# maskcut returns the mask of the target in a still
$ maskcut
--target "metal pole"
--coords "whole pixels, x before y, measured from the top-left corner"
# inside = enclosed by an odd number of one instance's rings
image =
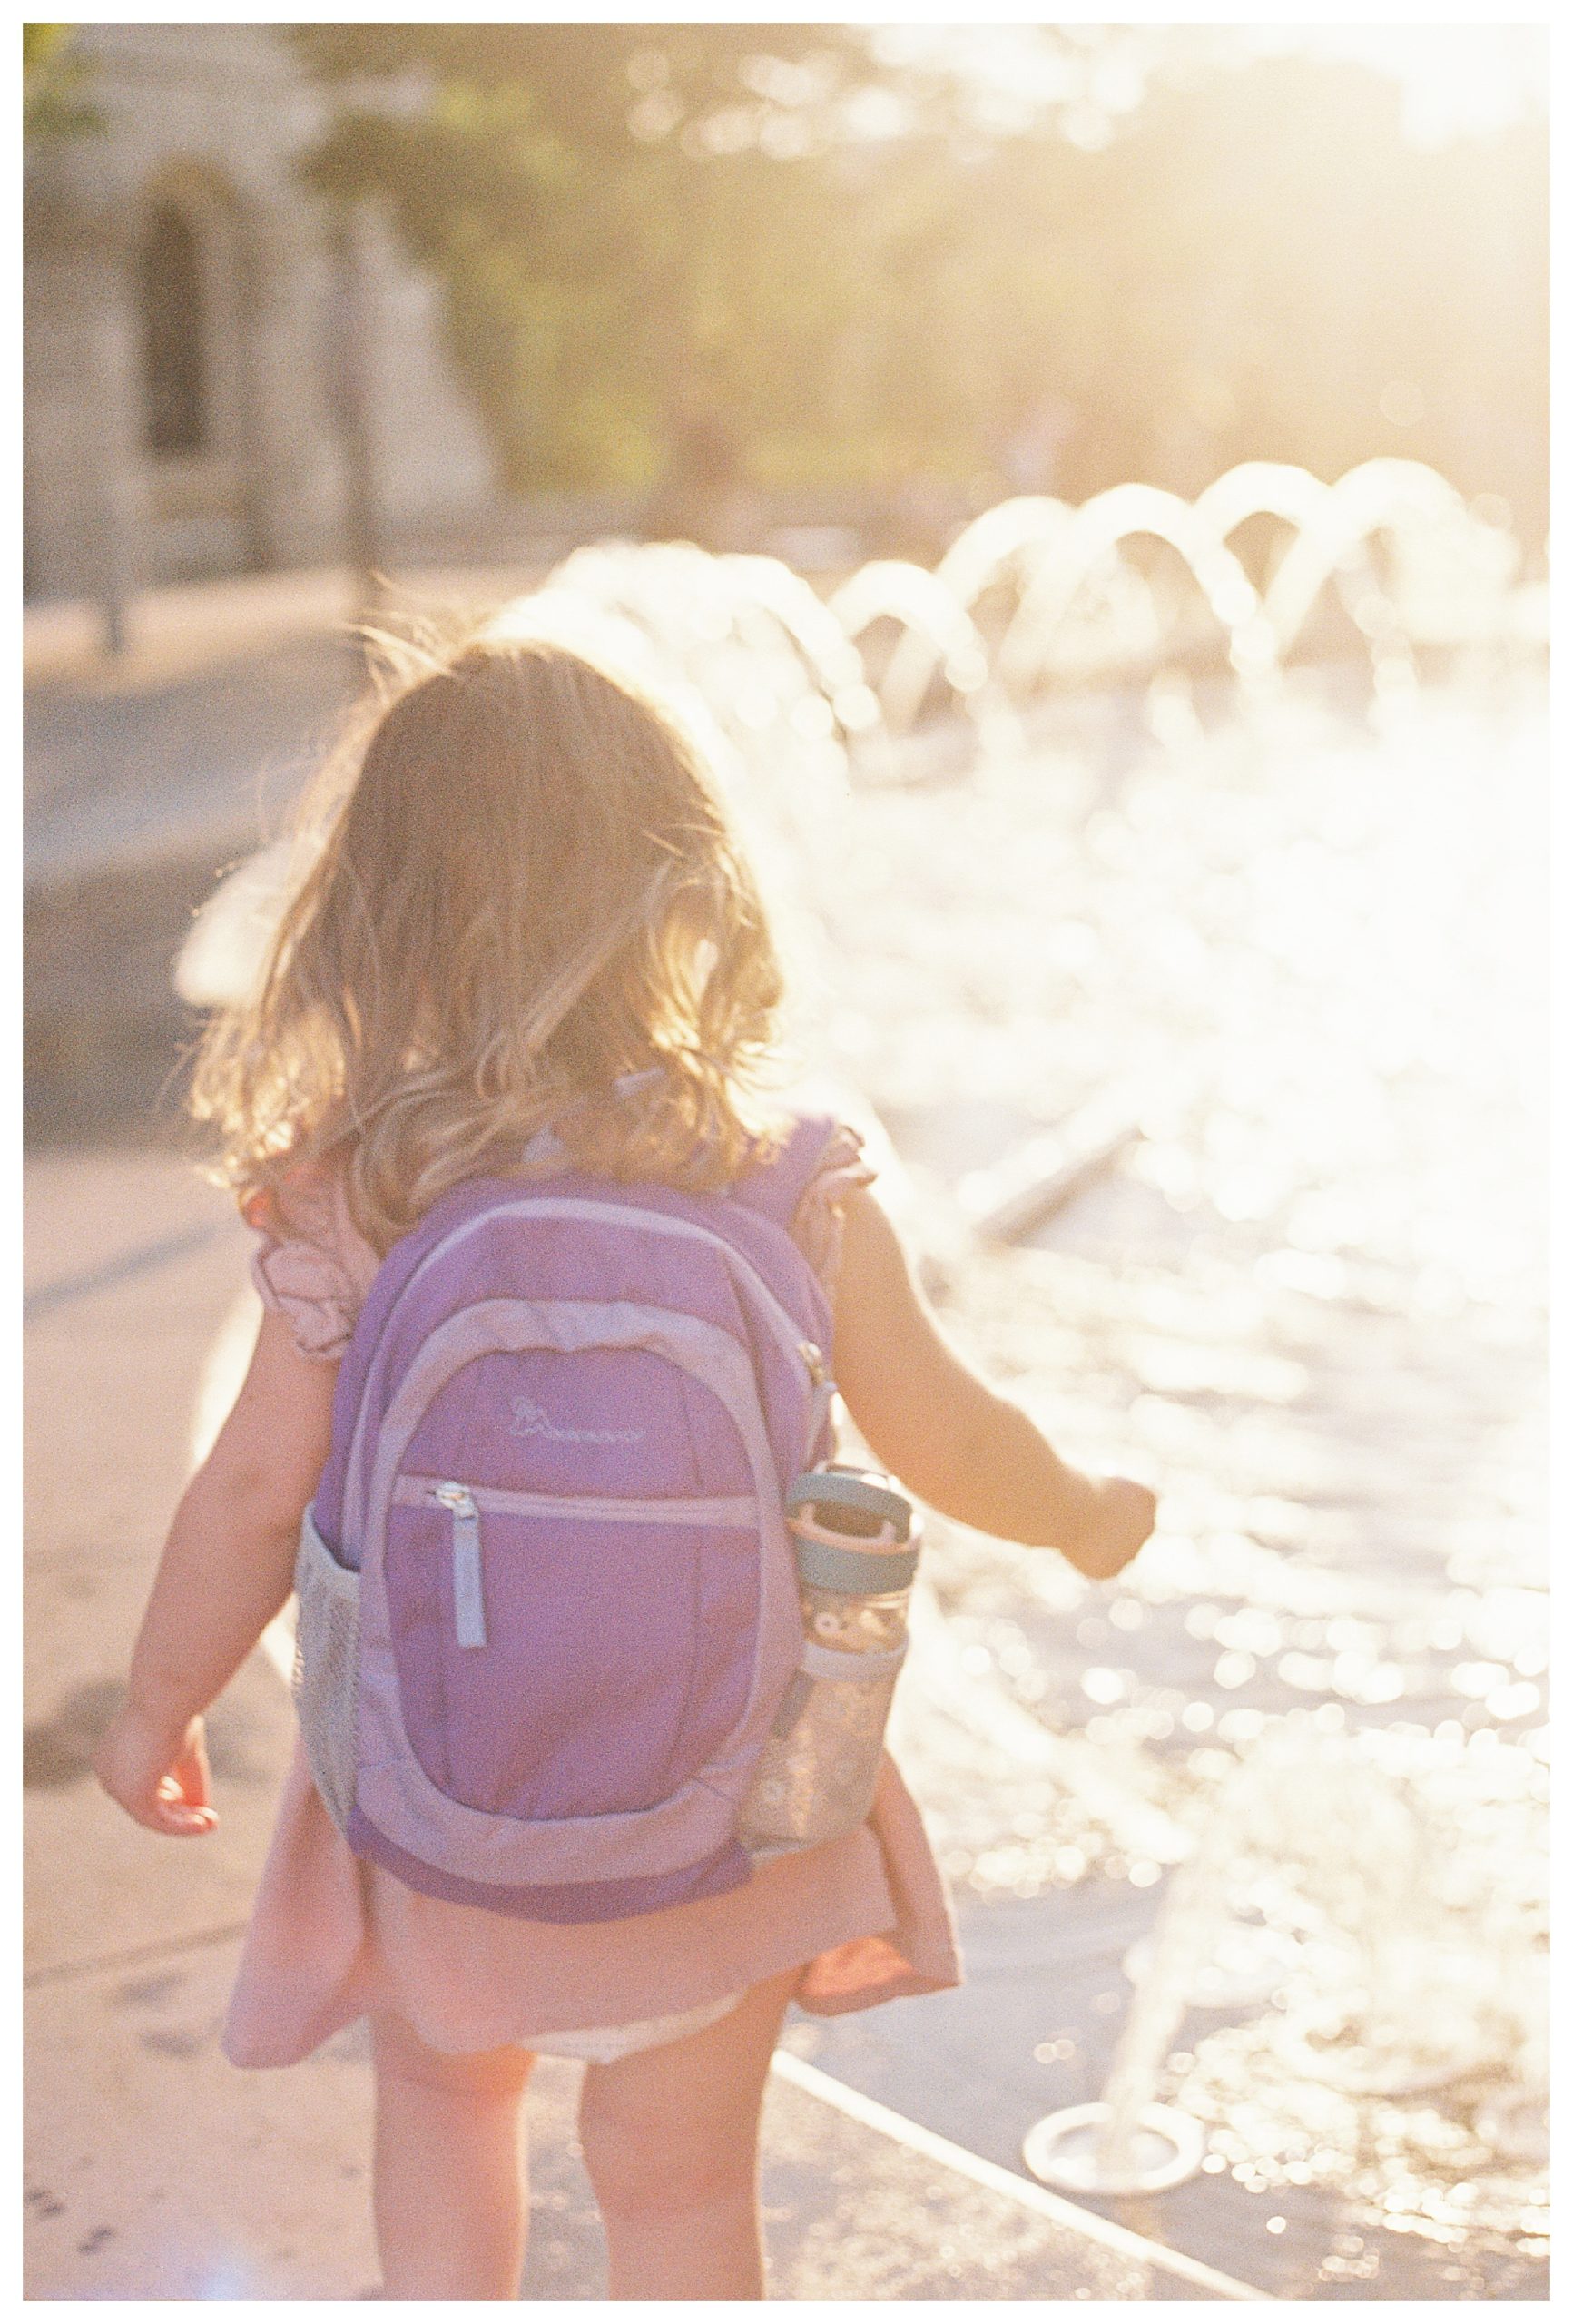
[[[344,470],[344,542],[346,560],[355,574],[363,613],[374,613],[381,600],[380,514],[368,370],[369,345],[375,319],[365,262],[364,212],[359,206],[339,211],[330,234],[333,283],[329,377]]]
[[[93,593],[97,602],[103,650],[112,660],[122,657],[128,648],[130,604],[133,590],[133,499],[138,497],[133,470],[138,457],[135,419],[137,377],[130,340],[129,287],[123,247],[114,242],[104,254],[93,292],[96,311],[91,316],[92,359],[99,422],[99,452],[92,471],[97,480],[93,499]]]
[[[126,480],[113,463],[113,456],[106,464],[102,484],[97,581],[97,596],[104,654],[116,661],[126,653],[129,640],[128,617],[130,590],[128,584]]]

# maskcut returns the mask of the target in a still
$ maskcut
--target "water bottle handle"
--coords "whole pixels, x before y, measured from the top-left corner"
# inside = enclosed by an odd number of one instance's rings
[[[905,1542],[912,1530],[912,1508],[906,1497],[890,1484],[880,1482],[864,1472],[844,1464],[829,1464],[799,1474],[789,1488],[784,1503],[789,1520],[801,1509],[816,1504],[832,1509],[839,1504],[875,1517],[895,1529],[895,1540]]]

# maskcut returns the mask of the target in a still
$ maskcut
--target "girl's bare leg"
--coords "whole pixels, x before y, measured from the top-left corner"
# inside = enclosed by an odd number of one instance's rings
[[[374,2210],[387,2299],[512,2299],[516,2298],[524,2255],[526,2204],[520,2132],[521,2099],[533,2062],[532,2053],[516,2049],[456,2055],[428,2049],[402,2021],[380,2015],[373,2020],[376,2106]]]
[[[729,2015],[683,2040],[585,2070],[579,2119],[585,2160],[606,2230],[609,2261],[608,2295],[612,2299],[762,2299],[764,2295],[757,2195],[759,2122],[763,2088],[782,2017],[801,1974],[796,1967],[752,1989]]]

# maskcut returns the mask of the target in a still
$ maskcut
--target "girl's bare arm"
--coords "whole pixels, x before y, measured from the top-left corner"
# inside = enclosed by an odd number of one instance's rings
[[[266,1314],[246,1380],[208,1459],[193,1477],[176,1512],[133,1650],[125,1706],[104,1738],[94,1765],[103,1787],[136,1819],[161,1832],[192,1835],[212,1827],[200,1717],[224,1687],[290,1595],[300,1525],[327,1456],[336,1366],[302,1356],[281,1316]]]
[[[1059,1549],[1079,1570],[1094,1578],[1107,1579],[1130,1561],[1152,1530],[1156,1504],[1148,1488],[1124,1478],[1092,1478],[1065,1462],[1023,1409],[989,1387],[947,1343],[913,1276],[896,1232],[870,1189],[860,1189],[846,1202],[844,1249],[836,1310],[836,1373],[849,1412],[877,1457],[920,1498],[944,1515],[1008,1540]]]

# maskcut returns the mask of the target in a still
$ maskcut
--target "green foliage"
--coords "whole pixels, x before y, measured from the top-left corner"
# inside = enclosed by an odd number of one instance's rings
[[[1545,422],[1546,138],[1539,122],[1431,152],[1405,143],[1395,88],[1363,67],[1291,56],[1239,64],[1195,31],[1146,43],[1141,102],[1129,91],[1089,128],[1086,95],[1129,27],[1037,28],[1061,89],[1006,126],[945,62],[898,60],[854,26],[514,25],[302,25],[290,34],[342,107],[310,171],[329,198],[378,197],[411,250],[446,281],[452,339],[515,487],[644,482],[658,475],[684,410],[723,410],[759,484],[894,486],[920,475],[981,497],[1003,490],[1011,433],[1045,404],[1066,415],[1052,487],[1074,498],[1130,476],[1192,491],[1233,459],[1293,458],[1328,476],[1381,450],[1430,459],[1466,487],[1535,499]],[[875,89],[901,107],[897,133],[863,134],[855,102]],[[1381,409],[1391,381],[1411,382],[1423,415],[1401,425]]]
[[[717,169],[693,157],[693,141],[718,124],[723,136],[755,138],[765,123],[795,108],[772,96],[766,57],[824,95],[851,84],[864,59],[841,28],[800,25],[411,25],[294,26],[290,35],[313,73],[347,95],[333,128],[308,164],[309,180],[329,200],[379,197],[412,253],[438,271],[447,286],[451,339],[514,486],[648,480],[659,466],[668,415],[693,379],[725,372],[732,313],[715,235],[727,231],[726,205],[707,216]]]
[[[102,127],[102,115],[81,94],[85,79],[84,66],[73,53],[74,25],[50,24],[23,24],[24,137],[27,143],[93,132]]]

